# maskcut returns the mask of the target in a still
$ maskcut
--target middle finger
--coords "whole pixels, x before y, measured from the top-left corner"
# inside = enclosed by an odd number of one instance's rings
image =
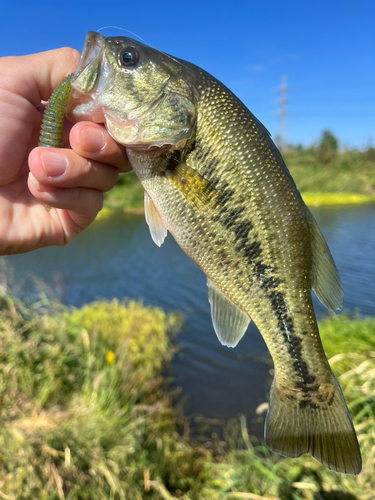
[[[68,149],[61,149],[38,147],[31,152],[29,158],[29,164],[30,170],[34,177],[42,184],[46,186],[60,188],[70,188],[81,187],[95,189],[105,192],[111,189],[117,182],[119,171],[116,167],[108,164],[90,160],[79,155],[75,151]]]

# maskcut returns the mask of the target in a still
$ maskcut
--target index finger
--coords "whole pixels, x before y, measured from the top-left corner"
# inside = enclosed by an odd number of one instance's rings
[[[99,124],[91,122],[79,122],[73,126],[70,132],[70,143],[72,148],[78,155],[101,163],[105,163],[118,168],[119,172],[128,172],[132,169],[126,154],[125,147],[116,142],[108,133],[103,124]]]

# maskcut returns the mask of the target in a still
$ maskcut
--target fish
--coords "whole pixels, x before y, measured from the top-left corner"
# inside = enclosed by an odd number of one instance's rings
[[[311,289],[330,311],[338,312],[343,300],[343,291],[338,271],[326,242],[311,213],[304,203],[279,151],[266,128],[226,86],[200,67],[127,37],[105,37],[95,32],[88,32],[81,57],[71,82],[72,90],[67,107],[67,116],[70,121],[88,120],[104,124],[112,137],[126,148],[128,158],[145,191],[145,215],[153,241],[160,247],[169,231],[184,252],[200,267],[207,277],[208,297],[214,330],[220,342],[227,347],[237,346],[252,319],[264,339],[274,363],[274,373],[265,425],[265,443],[270,450],[286,457],[297,457],[307,452],[328,468],[344,473],[359,474],[362,464],[361,455],[353,423],[341,390],[324,353],[312,302]]]

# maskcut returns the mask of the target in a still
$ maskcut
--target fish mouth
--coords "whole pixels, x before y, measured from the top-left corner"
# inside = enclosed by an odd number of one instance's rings
[[[179,142],[172,139],[162,140],[142,141],[142,121],[154,111],[163,96],[165,85],[161,90],[159,96],[151,102],[148,108],[139,114],[134,110],[129,114],[107,106],[101,100],[102,92],[112,85],[116,72],[109,62],[105,52],[108,45],[108,39],[95,32],[88,32],[85,41],[81,56],[71,81],[72,91],[67,106],[66,116],[71,122],[76,123],[80,121],[90,121],[96,123],[104,123],[111,136],[118,142],[128,147],[140,149],[148,149],[154,146],[160,147],[166,143],[173,144]]]
[[[101,93],[106,85],[114,78],[113,71],[110,66],[104,52],[106,38],[95,32],[91,31],[87,33],[83,49],[77,66],[71,81],[72,91],[67,106],[66,115],[69,120],[74,123],[81,121],[91,121],[97,123],[105,123],[106,120],[103,107],[99,102]]]

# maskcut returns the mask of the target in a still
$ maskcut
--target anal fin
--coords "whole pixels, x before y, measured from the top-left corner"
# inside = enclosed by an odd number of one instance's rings
[[[221,343],[229,347],[235,347],[238,343],[245,333],[251,320],[248,315],[247,315],[228,299],[217,289],[209,279],[207,279],[208,293],[208,298],[211,308],[211,313],[213,325],[217,336]]]
[[[160,215],[153,202],[153,201],[146,191],[144,193],[144,198],[145,218],[150,230],[151,236],[156,245],[160,247],[163,243],[165,238],[167,235],[167,230]]]

